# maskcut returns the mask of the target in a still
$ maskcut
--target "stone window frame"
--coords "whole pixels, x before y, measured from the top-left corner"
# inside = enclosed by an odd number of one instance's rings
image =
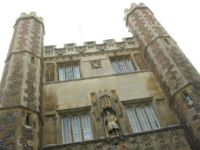
[[[67,81],[77,80],[82,78],[81,69],[80,60],[76,60],[72,61],[59,62],[56,64],[57,72],[58,77],[57,75],[57,77],[58,81]],[[61,80],[60,78],[59,67],[62,66],[66,66],[64,67],[69,66],[75,67],[73,66],[78,66],[78,70],[79,74],[76,78],[74,75],[74,68],[73,71],[73,76],[69,78],[66,78],[66,76]],[[67,74],[65,69],[65,75]]]
[[[152,97],[147,97],[149,98],[136,99],[124,101],[121,103],[125,106],[126,112],[126,114],[131,128],[133,133],[137,133],[149,131],[154,130],[160,129],[161,127],[155,110],[152,103],[153,99]],[[142,129],[142,126],[141,121],[135,109],[137,108],[135,107],[144,107],[146,105],[150,105],[152,110],[153,110],[154,118],[155,116],[154,120],[155,119],[158,126],[157,128],[153,128],[152,122],[149,120],[151,120],[146,111],[147,110],[143,110],[145,114],[146,118],[147,116],[146,121],[147,121],[149,125],[149,129],[147,130]],[[131,124],[128,112],[129,107],[130,108],[134,108],[138,123],[140,129],[137,130],[139,131],[134,131],[134,130]]]
[[[87,107],[76,108],[61,110],[58,111],[58,113],[60,116],[61,138],[62,138],[61,140],[63,144],[67,144],[79,142],[83,142],[87,141],[94,140],[94,135],[92,123],[91,116],[90,112],[91,106],[87,106]],[[63,135],[63,124],[62,120],[65,116],[66,117],[71,119],[73,116],[77,116],[79,117],[79,121],[81,133],[80,132],[81,138],[81,140],[80,141],[76,141],[74,142],[71,124],[72,121],[70,119],[70,130],[71,142],[65,143]],[[90,130],[92,138],[87,140],[84,140],[83,126],[81,118],[81,116],[85,115],[86,114],[87,114],[89,118]]]
[[[137,65],[131,54],[126,54],[124,55],[110,56],[109,59],[111,64],[112,70],[114,74],[121,74],[132,73],[137,71]],[[128,70],[124,71],[120,69],[118,68],[120,68],[118,64],[117,66],[118,67],[114,69],[114,64],[112,64],[112,60],[113,61],[115,60],[119,60],[117,61],[124,60],[130,60],[130,61],[132,65],[132,69],[134,70],[129,69],[131,68],[127,69],[127,65],[126,63],[125,68]]]

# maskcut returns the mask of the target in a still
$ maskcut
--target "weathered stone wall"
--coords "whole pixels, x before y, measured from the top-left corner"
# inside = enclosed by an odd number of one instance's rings
[[[0,123],[0,149],[5,150],[16,150],[20,149],[27,150],[31,150],[35,149],[36,150],[38,149],[38,145],[37,144],[39,139],[38,138],[37,134],[39,129],[38,126],[38,115],[33,113],[31,117],[32,122],[31,123],[28,127],[28,125],[26,125],[26,119],[27,113],[32,113],[32,112],[25,110],[21,110],[25,108],[13,108],[9,109],[1,109],[0,118],[1,122]]]
[[[0,121],[5,128],[1,130],[2,137],[1,139],[5,145],[6,149],[22,149],[26,150],[31,149],[38,149],[39,143],[39,136],[38,138],[39,130],[39,115],[40,97],[41,60],[43,45],[43,39],[44,29],[43,24],[41,18],[38,17],[33,13],[29,14],[22,14],[17,20],[14,29],[15,29],[6,61],[4,73],[0,87]],[[9,115],[11,120],[8,126],[5,125],[4,120],[9,119]],[[12,133],[8,136],[12,136],[10,141],[7,137],[7,135],[10,131]]]
[[[108,150],[112,149],[127,150],[134,150],[132,149],[141,150],[145,150],[149,149],[154,150],[189,150],[191,149],[183,135],[183,131],[177,127],[171,127],[171,128],[156,130],[158,131],[152,131],[144,133],[139,133],[134,135],[115,137],[117,138],[112,138],[97,140],[89,141],[78,143],[67,144],[61,145],[51,145],[43,147],[43,150]]]
[[[174,124],[177,124],[177,120],[172,111],[168,106],[169,104],[153,74],[148,70],[145,71],[143,70],[127,74],[116,75],[112,74],[112,68],[110,65],[110,60],[106,56],[102,55],[96,55],[96,59],[100,58],[105,57],[104,62],[106,63],[102,63],[102,67],[99,71],[100,73],[93,76],[92,70],[89,62],[88,61],[95,58],[95,56],[87,56],[80,59],[84,59],[83,63],[84,67],[81,67],[83,73],[81,79],[77,80],[69,81],[53,81],[47,82],[43,84],[43,100],[44,124],[44,145],[49,144],[62,144],[62,134],[61,123],[62,113],[67,114],[68,111],[73,112],[77,112],[82,109],[87,108],[87,112],[90,112],[91,123],[94,139],[106,138],[105,132],[103,128],[100,128],[104,125],[100,122],[96,120],[99,115],[96,115],[96,110],[93,106],[91,94],[106,90],[114,90],[116,93],[121,104],[123,104],[121,108],[117,108],[117,112],[123,112],[123,115],[119,119],[120,126],[122,129],[122,134],[128,134],[132,133],[127,117],[125,103],[130,100],[133,103],[142,103],[147,100],[152,104],[157,117],[159,121],[161,127],[167,127]],[[44,61],[44,63],[49,63],[50,61],[53,63],[52,59]],[[121,52],[120,55],[126,54],[125,52]],[[57,57],[57,61],[59,60]],[[98,72],[96,69],[96,73]]]

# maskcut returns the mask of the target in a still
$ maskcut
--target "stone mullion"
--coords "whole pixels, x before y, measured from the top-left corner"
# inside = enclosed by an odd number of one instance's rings
[[[81,136],[83,142],[84,140],[84,136],[83,133],[84,135],[83,131],[82,118],[81,116],[83,115],[79,113],[78,115],[80,124]]]

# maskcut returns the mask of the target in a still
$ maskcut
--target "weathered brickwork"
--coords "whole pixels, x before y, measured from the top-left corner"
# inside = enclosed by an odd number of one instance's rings
[[[34,21],[34,25],[32,31],[33,35],[32,40],[32,47],[31,51],[37,55],[39,55],[40,57],[41,53],[41,49],[43,45],[42,46],[43,41],[41,35],[43,35],[41,29],[42,31],[42,28],[41,23]]]
[[[39,120],[38,112],[40,104],[40,90],[41,66],[40,57],[42,53],[43,37],[43,26],[41,18],[36,17],[34,13],[27,15],[22,14],[20,18],[16,21],[15,28],[8,55],[6,62],[6,66],[2,80],[0,88],[0,104],[1,102],[0,118],[1,128],[2,126],[0,141],[1,139],[0,148],[2,150],[13,150],[17,149],[30,150],[37,150],[39,146],[39,141],[38,137],[40,128],[39,127],[41,124]]]
[[[143,4],[135,5],[137,4],[132,4],[131,8],[125,12],[126,14],[126,22],[128,27],[133,34],[140,40],[143,51],[146,59],[159,82],[169,99],[172,107],[177,114],[183,125],[184,126],[191,129],[190,131],[185,129],[186,134],[191,135],[187,137],[189,142],[192,137],[194,141],[199,141],[195,139],[199,139],[200,135],[198,130],[199,126],[197,125],[199,120],[197,116],[193,122],[191,118],[192,116],[196,116],[198,112],[194,111],[190,111],[195,107],[199,105],[199,91],[198,91],[200,83],[200,78],[199,74],[184,55],[178,46],[174,41],[155,18],[149,9]],[[192,104],[187,104],[186,102],[188,98],[189,100],[193,100]],[[195,149],[195,144],[200,142],[190,142],[190,144],[194,146],[193,148]],[[189,92],[189,96],[186,93]],[[185,93],[185,98],[183,95]]]
[[[33,146],[31,146],[29,145],[30,141],[33,141],[33,137],[34,135],[32,129],[33,128],[30,128],[22,127],[21,131],[22,129],[22,136],[20,140],[20,142],[23,146],[23,150],[33,150]]]
[[[22,68],[24,60],[23,61],[24,57],[22,53],[22,55],[16,54],[16,55],[12,57],[10,61],[13,63],[11,64],[10,62],[9,69],[10,71],[6,79],[6,83],[4,87],[3,92],[1,99],[2,105],[8,107],[10,107],[15,106],[20,104],[22,86],[23,76],[23,72]]]
[[[2,99],[4,88],[6,83],[6,79],[8,74],[8,70],[9,66],[8,68],[9,64],[8,61],[5,65],[4,70],[1,81],[0,88],[0,103],[2,103]]]
[[[19,23],[21,23],[20,29],[21,29],[19,33],[20,38],[19,36],[18,39],[18,43],[17,50],[22,51],[22,50],[26,50],[28,48],[26,48],[28,43],[28,39],[30,38],[27,38],[28,34],[28,29],[30,28],[30,24],[29,26],[31,20],[29,19],[23,21]]]
[[[112,149],[123,150],[131,150],[135,149],[140,150],[145,150],[149,149],[154,150],[190,150],[190,148],[185,139],[181,130],[177,129],[173,129],[169,131],[158,131],[154,133],[148,132],[150,133],[144,134],[139,134],[132,136],[125,136],[108,139],[97,140],[79,143],[70,144],[54,146],[48,146],[43,148],[43,150],[94,150],[108,150]]]
[[[17,118],[16,114],[18,113],[11,111],[0,111],[0,150],[15,150],[16,148],[16,139],[17,133],[16,129],[17,123]]]
[[[29,64],[28,67],[27,79],[26,81],[27,89],[25,89],[25,92],[27,96],[25,98],[24,96],[24,101],[27,102],[27,107],[29,107],[34,110],[37,110],[37,104],[36,106],[37,102],[36,104],[37,101],[35,100],[39,98],[36,98],[35,94],[36,90],[35,84],[36,80],[36,66],[31,64]]]

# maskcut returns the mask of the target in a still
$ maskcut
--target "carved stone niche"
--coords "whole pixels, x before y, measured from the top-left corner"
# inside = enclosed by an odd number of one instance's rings
[[[117,115],[121,113],[117,111],[121,111],[121,109],[119,110],[117,110],[117,106],[119,102],[117,99],[116,95],[111,91],[103,90],[105,91],[100,91],[97,93],[93,93],[92,104],[93,102],[93,107],[95,111],[96,118],[100,118],[102,121],[103,126],[105,131],[106,131],[106,135],[109,137],[113,137],[118,136],[120,135],[121,131],[119,123],[119,115]]]
[[[46,81],[54,81],[55,79],[55,73],[54,72],[55,68],[55,64],[53,63],[48,63],[46,64],[45,75]]]

